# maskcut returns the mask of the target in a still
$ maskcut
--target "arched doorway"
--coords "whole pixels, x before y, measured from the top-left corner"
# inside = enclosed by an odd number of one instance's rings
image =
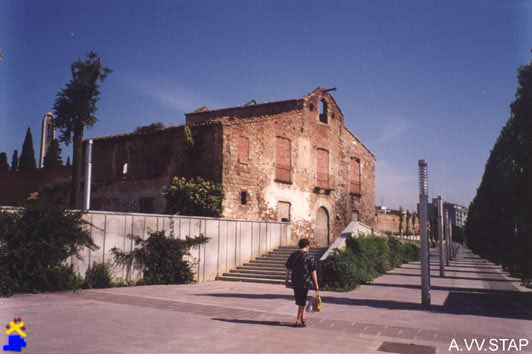
[[[326,208],[320,207],[317,212],[316,219],[316,241],[318,246],[329,246],[329,214]]]

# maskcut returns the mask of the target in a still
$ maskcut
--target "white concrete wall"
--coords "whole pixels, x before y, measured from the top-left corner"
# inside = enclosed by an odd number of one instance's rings
[[[90,224],[89,231],[96,245],[100,247],[97,251],[82,250],[83,260],[72,257],[71,262],[81,274],[85,273],[89,265],[93,263],[109,262],[113,264],[114,258],[109,249],[116,247],[126,251],[131,251],[134,246],[133,241],[126,236],[132,234],[147,239],[150,231],[173,231],[176,238],[184,239],[188,236],[197,236],[201,233],[210,239],[208,243],[191,250],[191,259],[194,263],[194,271],[198,282],[214,280],[217,276],[281,246],[291,245],[289,223],[275,222],[237,220],[218,218],[196,217],[130,213],[89,211],[84,217]],[[126,268],[113,265],[114,277],[126,279]],[[133,272],[132,279],[138,279],[140,274]]]

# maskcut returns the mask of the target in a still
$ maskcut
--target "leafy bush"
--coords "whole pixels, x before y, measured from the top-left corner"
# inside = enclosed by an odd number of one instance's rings
[[[369,282],[384,273],[406,262],[419,260],[420,256],[420,249],[415,244],[409,243],[401,243],[398,239],[391,237],[361,236],[357,238],[349,237],[346,240],[346,248],[342,250],[337,250],[321,263],[321,282],[323,290],[344,291],[348,291],[356,288],[360,284],[364,284]]]
[[[69,212],[57,206],[44,207],[36,203],[31,203],[21,210],[12,212],[0,211],[0,295],[7,295],[20,292],[30,292],[64,290],[79,288],[80,279],[71,266],[65,266],[64,262],[70,257],[74,255],[81,259],[79,252],[83,246],[95,251],[97,247],[84,227],[86,223],[82,218],[82,212]]]
[[[390,264],[392,269],[399,266],[404,262],[408,262],[405,259],[405,249],[399,239],[392,237],[388,237],[387,242],[389,246],[390,252]]]
[[[178,284],[189,283],[194,280],[194,274],[192,270],[192,264],[184,257],[189,255],[190,248],[206,243],[209,239],[201,234],[192,238],[187,236],[185,240],[175,238],[173,234],[167,236],[164,231],[151,232],[148,238],[144,240],[138,236],[128,236],[134,240],[136,246],[141,246],[127,253],[115,247],[110,250],[114,254],[115,262],[119,265],[125,265],[128,269],[132,266],[142,272],[143,278],[138,284],[148,285],[165,284]]]
[[[421,252],[420,247],[413,243],[404,243],[403,245],[402,243],[403,253],[403,260],[405,263],[415,261],[419,261],[421,258]]]
[[[351,250],[351,249],[348,248],[344,249],[336,249],[333,254],[323,261],[320,267],[321,286],[323,290],[347,291],[352,290],[358,287],[360,283],[360,274],[364,272],[363,268],[359,266],[360,258],[356,257]]]
[[[98,263],[94,262],[92,267],[89,266],[86,272],[84,280],[81,288],[87,289],[96,288],[109,288],[114,286],[113,281],[113,277],[110,263]]]
[[[223,213],[222,203],[224,199],[224,192],[223,185],[215,182],[204,180],[202,177],[198,176],[188,180],[183,177],[174,177],[170,186],[163,188],[162,193],[167,202],[166,211],[172,214],[200,216],[221,217]]]

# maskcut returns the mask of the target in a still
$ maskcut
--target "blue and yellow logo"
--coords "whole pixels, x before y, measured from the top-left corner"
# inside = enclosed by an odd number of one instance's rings
[[[25,329],[24,323],[20,317],[18,318],[14,318],[6,327],[6,335],[8,335],[8,344],[3,346],[3,351],[8,351],[21,352],[22,348],[28,346],[24,338],[27,338],[27,334],[25,333],[26,327]]]

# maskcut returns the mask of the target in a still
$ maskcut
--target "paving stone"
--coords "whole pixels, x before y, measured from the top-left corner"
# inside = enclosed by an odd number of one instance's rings
[[[232,353],[255,352],[377,352],[383,341],[437,347],[440,352],[447,352],[452,339],[461,340],[465,338],[528,338],[532,332],[532,321],[528,320],[526,309],[509,306],[498,312],[484,311],[482,306],[473,309],[460,306],[471,305],[466,301],[491,299],[491,295],[502,291],[506,300],[525,305],[526,294],[497,284],[501,284],[500,269],[489,270],[497,275],[484,274],[488,270],[457,264],[446,272],[447,278],[433,277],[431,295],[434,304],[428,309],[419,305],[419,263],[412,263],[394,270],[395,275],[385,275],[354,291],[345,293],[321,292],[326,305],[321,313],[307,313],[308,328],[292,328],[297,308],[294,303],[292,290],[275,285],[247,283],[217,282],[171,286],[149,286],[107,289],[32,295],[17,295],[0,301],[0,325],[16,316],[25,319],[28,331],[28,353],[130,353],[199,352]],[[486,279],[481,281],[460,279],[465,273],[469,279],[476,277]],[[532,352],[532,344],[524,351]]]

